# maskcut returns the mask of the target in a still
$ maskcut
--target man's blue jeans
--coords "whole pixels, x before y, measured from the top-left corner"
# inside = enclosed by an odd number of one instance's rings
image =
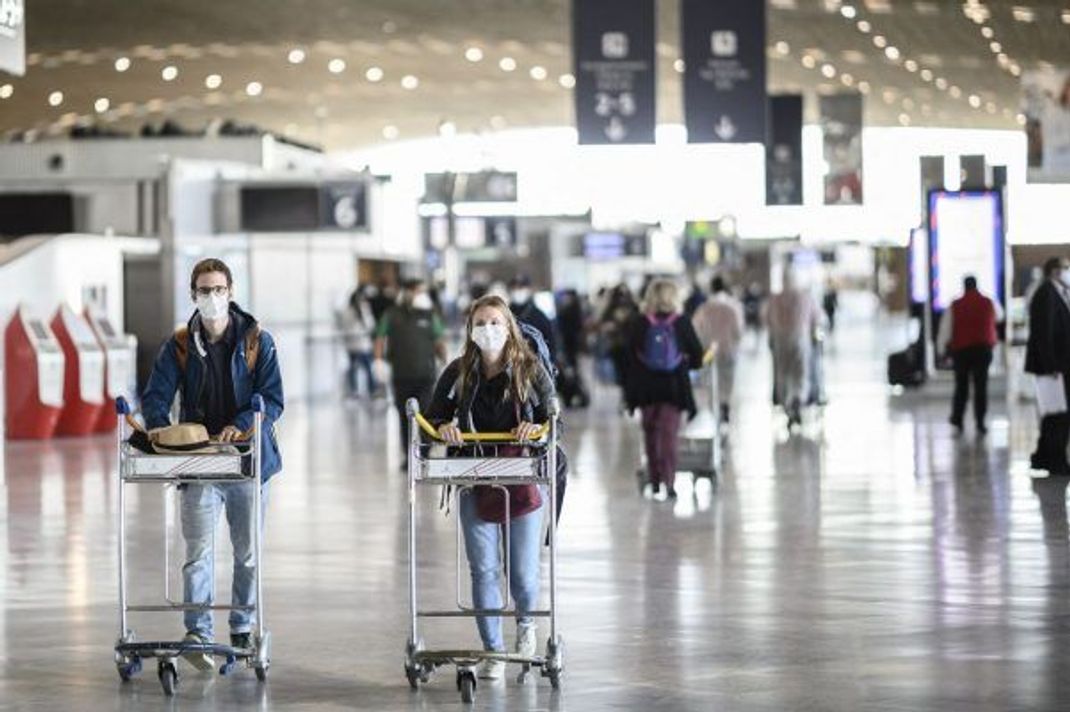
[[[213,604],[215,599],[214,555],[215,529],[221,507],[225,509],[234,557],[231,604],[238,606],[252,606],[256,603],[253,499],[253,481],[234,483],[188,484],[181,491],[181,526],[186,545],[186,559],[183,567],[184,601],[188,603]],[[213,639],[213,620],[211,611],[186,611],[183,618],[187,632],[195,632],[207,640]],[[251,631],[253,617],[251,611],[230,611],[229,621],[231,633],[247,633]],[[267,501],[268,487],[266,483],[262,487],[262,513]]]
[[[471,574],[473,603],[478,609],[496,609],[502,607],[500,582],[503,566],[501,548],[504,526],[497,523],[487,522],[480,518],[476,510],[476,496],[470,489],[460,495],[459,512]],[[540,580],[540,553],[544,515],[548,494],[543,492],[543,504],[539,509],[510,521],[510,591],[518,613],[518,625],[531,625],[532,619],[522,614],[535,608],[539,600]],[[479,616],[476,623],[486,651],[505,651],[500,617]]]

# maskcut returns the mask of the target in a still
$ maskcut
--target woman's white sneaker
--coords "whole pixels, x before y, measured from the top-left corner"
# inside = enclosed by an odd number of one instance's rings
[[[477,678],[485,680],[497,680],[504,677],[506,663],[500,660],[487,659],[480,662],[477,668]]]
[[[517,654],[524,657],[531,658],[535,656],[538,648],[537,637],[537,626],[534,624],[518,625],[516,643],[515,649]]]

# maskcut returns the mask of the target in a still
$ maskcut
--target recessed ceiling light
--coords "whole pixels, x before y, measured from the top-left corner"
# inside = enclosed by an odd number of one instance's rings
[[[894,46],[888,46],[885,50],[885,54],[888,59],[892,61],[898,61],[900,58],[900,51]]]
[[[990,48],[993,53],[998,54],[1002,52],[1002,46],[998,41],[994,41],[990,43]]]
[[[938,77],[935,81],[937,88],[941,90],[946,90],[948,87],[948,83],[946,79],[942,77]]]
[[[1020,113],[1016,115],[1016,120],[1019,125],[1024,126],[1026,125],[1028,120],[1026,115],[1024,113]]]
[[[982,101],[979,96],[975,94],[971,94],[968,98],[968,102],[972,108],[978,108],[982,105]]]
[[[205,84],[206,88],[213,90],[219,88],[222,83],[222,79],[221,75],[217,74],[209,74],[205,79]]]
[[[103,113],[107,111],[110,107],[110,101],[106,98],[102,97],[97,99],[94,103],[94,108],[97,113]]]
[[[858,83],[858,89],[860,93],[864,94],[868,94],[871,88],[869,83],[864,80]]]
[[[852,19],[856,16],[857,12],[855,7],[851,5],[844,5],[839,9],[842,16],[848,19]]]
[[[127,57],[123,56],[116,59],[114,63],[114,67],[117,72],[125,72],[130,68],[131,64],[131,60]]]
[[[1061,19],[1064,24],[1070,25],[1070,9],[1064,9],[1061,13]]]
[[[909,59],[904,62],[904,66],[906,70],[912,73],[918,71],[918,64],[915,60]]]
[[[856,25],[859,31],[867,34],[871,31],[872,27],[868,21],[864,20],[859,20]]]
[[[1025,23],[1032,23],[1035,19],[1035,11],[1033,8],[1025,6],[1014,6],[1012,9],[1012,14],[1015,20]]]
[[[456,135],[457,129],[456,125],[452,122],[448,121],[443,121],[439,124],[438,131],[439,135],[445,137],[451,137]]]
[[[48,102],[51,106],[56,107],[60,106],[63,103],[64,97],[63,93],[60,91],[54,91],[49,94],[48,98]]]
[[[328,71],[334,74],[339,74],[345,71],[347,65],[344,59],[338,58],[333,58],[328,64]]]
[[[1016,77],[1021,74],[1021,67],[1017,64],[1011,64],[1009,68],[1010,73]]]
[[[932,81],[934,76],[932,70],[925,68],[920,71],[920,75],[923,81],[930,82]]]
[[[404,89],[408,90],[412,90],[416,89],[419,85],[419,80],[416,76],[409,74],[411,75],[405,75],[401,80],[401,85]]]
[[[852,75],[848,73],[843,73],[840,77],[842,83],[847,86],[851,86],[854,82],[854,79]]]
[[[962,93],[961,89],[957,85],[953,85],[949,88],[949,92],[952,97],[957,99],[961,97]]]
[[[247,84],[245,90],[246,94],[251,97],[255,97],[261,95],[263,88],[262,84],[257,81],[252,81]]]
[[[169,65],[164,67],[161,73],[161,76],[164,81],[172,81],[177,78],[179,72],[177,68],[173,65]]]
[[[875,46],[882,49],[887,46],[887,41],[885,37],[881,35],[875,35],[873,38],[873,42]]]
[[[778,41],[775,46],[776,52],[781,55],[786,55],[790,53],[790,45],[785,41]]]
[[[499,115],[495,115],[490,118],[490,125],[492,129],[500,131],[505,129],[508,125],[507,121],[504,116]]]
[[[371,82],[380,82],[384,77],[384,72],[379,66],[374,66],[367,69],[365,73],[366,79]]]
[[[686,68],[686,64],[683,59],[677,58],[673,63],[673,67],[676,72],[681,74],[685,72]]]
[[[478,47],[469,47],[465,52],[465,58],[470,62],[476,63],[482,61],[484,54],[483,50]]]
[[[8,99],[13,95],[14,89],[13,85],[9,84],[0,85],[0,99]]]
[[[906,127],[911,124],[911,119],[909,115],[905,113],[900,113],[898,119],[900,125]]]
[[[299,48],[293,48],[288,55],[288,61],[292,64],[299,64],[305,61],[306,57],[305,51]]]
[[[558,80],[559,84],[564,88],[569,89],[574,88],[576,84],[576,79],[571,73],[561,74]]]
[[[830,79],[836,77],[836,70],[834,66],[830,64],[824,64],[821,69],[822,75]]]
[[[388,125],[382,128],[382,133],[383,137],[388,140],[394,140],[398,138],[400,134],[398,127],[392,125]]]
[[[981,33],[984,38],[988,39],[992,39],[995,35],[993,28],[987,26],[981,27]]]
[[[531,68],[529,72],[531,78],[536,80],[541,81],[546,79],[548,75],[547,71],[543,66],[537,65]]]
[[[816,65],[816,59],[811,55],[808,54],[803,56],[800,60],[803,66],[809,69],[813,69]]]
[[[499,62],[499,67],[502,71],[509,72],[515,71],[517,67],[517,62],[511,57],[506,56],[502,58]]]

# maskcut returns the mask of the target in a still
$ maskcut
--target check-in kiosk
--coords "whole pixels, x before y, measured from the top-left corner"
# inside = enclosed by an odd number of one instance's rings
[[[136,340],[132,336],[120,333],[107,317],[88,308],[85,313],[85,318],[91,328],[104,355],[105,373],[103,394],[104,406],[94,428],[95,433],[106,433],[114,430],[117,423],[115,415],[115,401],[120,395],[130,400],[134,374],[136,354]]]
[[[66,365],[64,377],[64,406],[54,434],[61,436],[84,436],[94,431],[100,414],[104,407],[104,353],[89,325],[82,316],[65,304],[58,309],[52,320],[52,330],[64,353]]]
[[[63,408],[65,358],[62,350],[47,322],[28,313],[20,307],[5,329],[5,404],[6,434],[9,439],[45,439],[53,436]]]

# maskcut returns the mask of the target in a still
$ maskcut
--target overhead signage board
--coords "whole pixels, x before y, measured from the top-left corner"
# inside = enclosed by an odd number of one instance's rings
[[[577,127],[580,144],[650,144],[655,142],[656,110],[655,0],[573,0],[573,51],[576,86],[574,91]]]
[[[435,173],[425,174],[425,194],[422,202],[429,203],[488,202],[516,202],[518,197],[518,178],[516,172],[483,171],[474,173]]]
[[[754,0],[682,0],[682,41],[685,66],[684,79],[685,120],[690,143],[766,143],[767,100],[766,87],[766,3]]]
[[[0,70],[19,76],[24,76],[26,64],[25,33],[25,0],[0,0]]]
[[[823,136],[823,155],[828,168],[825,178],[825,205],[858,205],[863,203],[863,180],[862,145],[863,107],[861,94],[838,94],[820,97],[820,120]]]
[[[780,95],[771,97],[769,102],[771,116],[770,135],[766,151],[766,205],[803,205],[802,146],[803,100],[802,95]]]

